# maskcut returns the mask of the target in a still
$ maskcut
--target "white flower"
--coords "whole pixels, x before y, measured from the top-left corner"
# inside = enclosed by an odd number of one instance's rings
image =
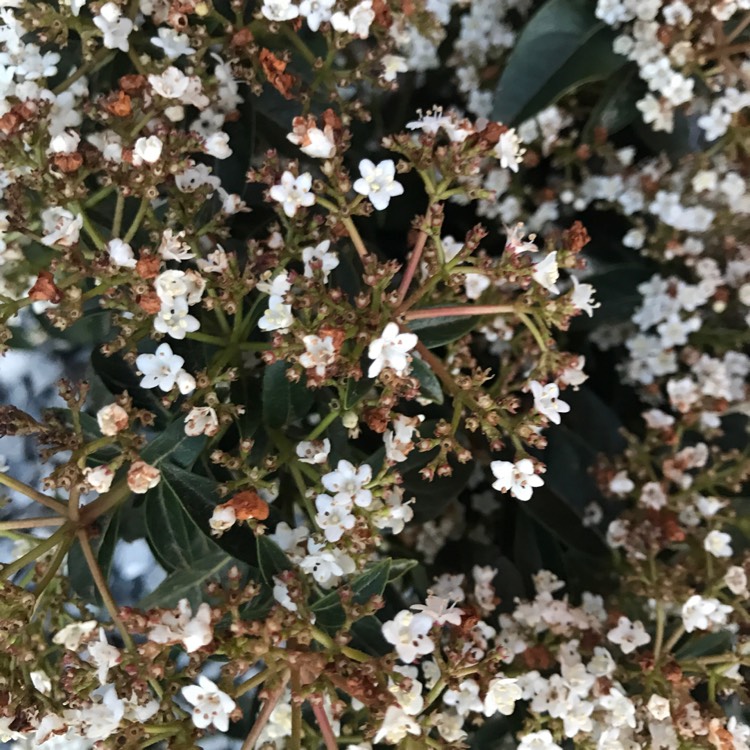
[[[565,402],[558,399],[560,391],[556,383],[549,383],[543,387],[538,381],[535,380],[530,383],[531,390],[534,398],[534,406],[537,411],[555,424],[560,424],[561,420],[560,414],[570,412],[570,406]]]
[[[348,33],[363,39],[368,37],[370,27],[375,17],[375,13],[372,9],[372,0],[363,0],[346,14],[340,11],[333,14],[331,18],[331,23],[335,30],[341,33]]]
[[[692,632],[696,630],[711,630],[714,625],[724,625],[727,621],[727,617],[732,611],[732,606],[724,605],[716,598],[704,598],[699,595],[693,595],[683,605],[681,614],[686,632]]]
[[[128,427],[129,420],[128,414],[122,407],[115,403],[102,407],[97,413],[97,422],[103,436],[113,436]]]
[[[148,76],[149,83],[154,91],[160,96],[166,99],[179,99],[187,92],[190,81],[189,77],[177,68],[173,66],[170,66],[159,75],[152,74]]]
[[[324,240],[315,247],[310,246],[302,249],[302,257],[304,264],[304,275],[309,278],[313,277],[315,269],[319,269],[322,273],[324,282],[328,282],[329,273],[339,265],[339,261],[338,254],[333,251],[329,252],[330,244],[330,240]]]
[[[356,467],[347,460],[340,460],[335,470],[322,476],[321,481],[324,487],[330,492],[334,493],[339,502],[353,503],[359,507],[366,508],[372,503],[372,494],[370,490],[363,487],[372,480],[372,469],[370,465],[366,464]]]
[[[209,644],[213,638],[213,629],[211,623],[211,607],[206,603],[201,603],[194,618],[188,599],[181,599],[178,604],[177,612],[165,612],[161,617],[160,622],[149,630],[148,637],[153,642],[162,644],[182,642],[187,652],[191,653]]]
[[[465,717],[472,712],[478,712],[483,710],[483,705],[482,701],[479,697],[480,686],[474,679],[465,679],[458,685],[458,690],[450,689],[445,692],[443,696],[443,701],[446,705],[454,707],[458,714]]]
[[[299,12],[302,17],[306,18],[308,26],[312,32],[317,32],[322,23],[329,21],[332,15],[331,10],[335,4],[335,0],[302,0],[299,7]]]
[[[552,734],[549,730],[542,730],[537,732],[527,734],[522,737],[520,742],[517,747],[517,750],[563,750],[560,746],[554,742]]]
[[[165,229],[162,235],[161,241],[157,251],[164,260],[174,260],[178,261],[185,260],[189,260],[195,257],[187,243],[183,241],[186,233],[182,231],[175,233],[170,229]]]
[[[651,638],[644,628],[640,621],[631,622],[627,617],[621,616],[618,621],[618,625],[607,633],[607,639],[613,643],[619,645],[624,654],[628,654],[632,652],[637,648],[650,642]]]
[[[385,431],[383,439],[384,439],[385,452],[387,460],[395,462],[402,462],[406,460],[408,455],[414,448],[414,443],[413,441],[414,433],[418,426],[424,419],[424,415],[419,415],[415,417],[407,417],[403,415],[397,415],[392,422],[393,429]]]
[[[234,510],[231,506],[225,505],[220,505],[215,508],[209,521],[212,536],[221,536],[226,531],[234,526],[237,521],[236,515]]]
[[[196,272],[191,270],[186,272],[172,269],[163,272],[156,278],[154,284],[156,293],[163,305],[168,305],[174,302],[177,298],[185,297],[189,306],[199,302],[205,289],[206,281]]]
[[[533,493],[533,488],[543,486],[545,481],[535,473],[533,461],[525,458],[515,463],[504,461],[493,461],[490,466],[496,481],[492,484],[493,488],[501,492],[510,492],[517,500],[528,501]]]
[[[144,388],[153,388],[158,386],[161,390],[167,392],[172,390],[176,383],[178,376],[183,372],[184,357],[174,354],[169,344],[163,343],[156,350],[155,354],[141,354],[136,359],[136,366],[144,376],[140,385]]]
[[[533,278],[536,282],[546,289],[554,293],[560,293],[556,283],[559,277],[559,271],[556,259],[556,250],[546,256],[543,260],[534,265]]]
[[[669,700],[656,694],[652,694],[647,704],[647,708],[650,714],[658,721],[662,721],[667,719],[671,716],[670,708],[670,704]]]
[[[520,140],[514,129],[508,129],[501,134],[497,143],[494,149],[495,156],[499,159],[501,167],[508,168],[514,172],[518,172],[518,168],[525,149],[522,148]]]
[[[464,283],[467,298],[474,300],[479,299],[484,291],[491,285],[491,280],[483,274],[479,273],[470,273],[466,275]]]
[[[163,143],[156,135],[145,137],[141,137],[136,140],[133,150],[133,164],[138,167],[145,162],[151,164],[155,163],[161,156],[163,148]]]
[[[592,318],[594,309],[600,307],[601,303],[593,301],[592,297],[595,292],[594,287],[590,284],[580,283],[576,277],[572,275],[573,288],[573,292],[571,296],[571,303],[578,309],[584,312]]]
[[[197,331],[200,327],[198,319],[189,314],[187,298],[183,297],[178,297],[173,299],[171,303],[163,304],[154,321],[154,328],[157,332],[164,333],[177,340],[184,340],[187,334]]]
[[[115,647],[110,645],[107,641],[104,629],[100,627],[99,640],[89,642],[88,647],[89,656],[91,660],[97,668],[97,676],[101,685],[105,684],[107,680],[107,676],[110,668],[120,663],[122,656],[120,651]]]
[[[284,21],[293,19],[299,16],[299,8],[289,0],[264,0],[261,10],[264,17],[272,21]]]
[[[65,247],[71,247],[78,242],[81,229],[83,225],[83,219],[81,215],[75,215],[66,209],[57,207],[51,207],[44,210],[41,215],[44,234],[42,241],[46,246],[59,245]]]
[[[204,140],[203,147],[203,151],[207,154],[221,160],[228,158],[233,153],[229,145],[229,137],[227,133],[221,132],[213,133]]]
[[[381,60],[383,67],[383,71],[380,78],[388,83],[394,81],[399,73],[403,73],[408,71],[408,67],[406,59],[399,55],[388,54],[383,56]]]
[[[322,440],[304,441],[298,443],[295,450],[298,458],[301,462],[311,464],[325,464],[331,449],[331,444],[329,439],[326,438]]]
[[[202,435],[213,436],[218,432],[219,426],[218,418],[215,410],[211,407],[193,407],[187,416],[185,422],[185,434],[192,437]]]
[[[311,574],[318,584],[326,588],[332,585],[342,576],[355,571],[354,560],[340,550],[326,550],[323,545],[308,539],[308,554],[300,562],[300,567],[306,572]]]
[[[412,605],[411,609],[424,615],[430,617],[434,624],[441,626],[449,623],[459,627],[464,610],[451,606],[450,600],[433,594],[429,594],[424,605],[420,604]]]
[[[201,674],[198,679],[199,685],[192,685],[181,688],[183,697],[193,706],[192,717],[194,725],[199,728],[205,728],[212,725],[222,732],[227,732],[229,725],[229,715],[236,707],[235,701],[228,695],[219,689],[216,684]]]
[[[154,488],[159,484],[161,477],[159,469],[141,460],[134,462],[130,467],[127,474],[127,483],[129,488],[133,493],[140,494],[144,494],[150,489]]]
[[[317,513],[315,519],[317,524],[324,533],[326,540],[330,542],[338,542],[345,532],[353,528],[356,520],[351,512],[351,504],[346,495],[338,494],[335,498],[325,494],[319,494],[316,499],[316,505]]]
[[[56,644],[61,645],[66,649],[73,651],[78,649],[82,640],[96,628],[98,623],[92,620],[84,622],[75,622],[66,626],[55,634],[52,641]]]
[[[392,198],[403,194],[404,190],[403,186],[395,180],[395,163],[391,160],[381,161],[377,166],[368,159],[363,159],[359,165],[361,177],[354,182],[353,189],[358,193],[368,198],[376,210],[385,210]]]
[[[294,216],[299,208],[312,206],[315,202],[315,195],[310,192],[312,187],[312,175],[306,172],[295,178],[291,172],[286,171],[282,174],[280,184],[272,186],[269,191],[269,196],[274,200],[281,203],[285,214],[290,218]]]
[[[704,540],[704,549],[712,555],[718,558],[732,557],[733,552],[731,545],[731,536],[724,532],[714,530],[709,532]]]
[[[84,475],[86,483],[95,491],[101,494],[108,492],[110,488],[115,475],[114,471],[105,465],[93,468],[88,466],[84,470]]]
[[[399,657],[404,663],[412,663],[420,656],[433,652],[435,648],[434,642],[429,638],[428,634],[432,627],[433,622],[431,618],[425,615],[412,613],[407,610],[401,610],[394,619],[383,624],[382,629],[383,635],[387,641],[395,647]]]
[[[408,714],[399,706],[392,705],[387,708],[382,725],[373,740],[376,743],[384,741],[393,744],[398,744],[409,734],[416,736],[421,735],[421,728],[418,722]]]
[[[328,366],[334,363],[336,359],[336,351],[333,343],[333,339],[330,335],[323,338],[313,335],[306,335],[302,338],[306,349],[299,357],[299,362],[305,369],[314,369],[317,377],[324,377]]]
[[[748,582],[747,575],[743,567],[739,566],[730,566],[727,571],[724,577],[724,585],[733,593],[738,596],[746,597],[750,595],[748,591]]]
[[[299,606],[291,599],[288,586],[279,577],[273,576],[273,582],[274,580],[273,595],[274,599],[285,608],[290,611],[297,611]]]
[[[137,262],[134,256],[131,246],[120,239],[114,238],[107,245],[107,251],[112,262],[119,267],[128,268],[135,268]]]
[[[106,49],[119,49],[124,52],[127,52],[129,48],[128,37],[134,26],[133,22],[127,18],[123,18],[120,8],[114,2],[108,2],[100,8],[99,15],[94,16],[94,23],[103,35],[103,44]]]
[[[611,480],[609,484],[609,491],[621,497],[627,495],[635,489],[635,485],[631,479],[627,475],[626,470],[620,470]]]
[[[492,716],[498,712],[506,716],[510,716],[514,712],[516,702],[522,699],[523,695],[523,691],[516,679],[512,678],[496,677],[490,681],[484,701],[483,709],[484,715],[488,717]]]
[[[44,694],[47,695],[51,692],[52,685],[51,680],[47,673],[41,670],[36,670],[29,673],[29,676],[35,689]]]
[[[269,305],[263,315],[258,322],[258,326],[261,330],[268,331],[272,331],[277,330],[282,331],[289,328],[294,322],[291,305],[284,303],[284,297],[275,295],[269,296]]]
[[[189,46],[189,37],[185,34],[181,34],[170,28],[160,27],[158,30],[158,36],[149,39],[153,45],[162,49],[166,57],[172,61],[183,55],[195,54],[195,49]]]
[[[416,335],[412,333],[400,333],[398,325],[392,322],[387,324],[379,338],[370,343],[368,350],[368,356],[373,361],[368,371],[368,377],[373,378],[378,376],[384,367],[389,367],[399,375],[407,374],[409,367],[409,360],[408,353],[419,343]]]

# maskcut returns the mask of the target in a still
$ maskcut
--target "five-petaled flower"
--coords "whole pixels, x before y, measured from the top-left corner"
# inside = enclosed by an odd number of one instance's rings
[[[384,210],[389,204],[391,198],[403,194],[404,190],[403,186],[395,180],[395,163],[391,160],[385,160],[376,165],[368,159],[363,159],[359,165],[361,177],[354,182],[353,189],[358,193],[368,198],[376,210]]]
[[[510,492],[517,500],[528,501],[533,493],[533,488],[542,486],[545,482],[535,471],[533,462],[529,459],[525,458],[514,463],[507,461],[493,461],[490,465],[496,480],[492,485],[494,489],[503,492]]]
[[[312,184],[312,175],[308,172],[296,177],[290,171],[285,171],[281,177],[280,183],[271,187],[268,195],[274,200],[281,203],[285,214],[290,218],[294,216],[299,208],[312,206],[315,202],[315,195],[311,192]]]
[[[182,696],[193,706],[192,715],[193,722],[197,728],[205,728],[212,725],[221,732],[227,732],[229,725],[229,716],[236,707],[235,701],[227,694],[219,689],[217,685],[201,674],[198,678],[198,685],[190,685],[182,688]]]
[[[380,337],[371,342],[368,349],[368,356],[373,361],[368,370],[368,377],[373,378],[378,376],[384,367],[388,367],[399,375],[407,375],[410,359],[408,353],[415,348],[418,342],[418,337],[412,333],[401,333],[397,324],[392,322],[386,325]]]

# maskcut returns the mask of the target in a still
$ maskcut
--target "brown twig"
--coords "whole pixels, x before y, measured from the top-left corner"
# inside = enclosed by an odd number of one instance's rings
[[[313,712],[318,722],[320,731],[327,750],[337,750],[337,742],[322,702],[323,699],[321,695],[316,695],[311,697],[310,702]]]
[[[250,732],[243,743],[241,750],[253,750],[258,739],[269,719],[271,714],[278,703],[283,693],[290,678],[290,674],[288,669],[283,676],[281,682],[273,693],[267,698],[262,707]]]
[[[494,314],[506,314],[518,312],[513,305],[471,305],[461,307],[449,306],[412,310],[404,313],[403,318],[408,321],[411,320],[437,318],[445,317],[485,315]]]
[[[0,472],[0,483],[11,489],[20,493],[40,504],[58,513],[62,516],[67,517],[68,510],[66,505],[41,493],[22,482],[4,473]]]
[[[0,521],[0,532],[7,530],[59,526],[63,525],[67,520],[61,517],[49,516],[51,517],[38,517]]]
[[[415,274],[425,246],[426,242],[428,236],[424,230],[420,230],[416,243],[409,259],[409,262],[403,277],[398,290],[397,305],[401,305],[408,291],[408,289]]]

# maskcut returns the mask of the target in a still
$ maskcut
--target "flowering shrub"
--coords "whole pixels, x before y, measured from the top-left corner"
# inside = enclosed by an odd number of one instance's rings
[[[40,481],[17,478],[28,467],[3,465],[0,480],[12,498],[0,527],[6,539],[0,608],[0,737],[20,747],[191,748],[217,734],[221,747],[355,750],[517,746],[523,750],[666,748],[750,749],[750,728],[743,717],[750,660],[747,522],[750,286],[749,93],[750,8],[746,0],[719,3],[648,0],[473,2],[360,0],[159,0],[37,3],[0,1],[0,319],[5,349],[42,346],[69,365],[58,396],[29,413],[10,403],[0,408],[0,435],[28,438],[38,450]],[[135,598],[117,592],[115,552],[135,539],[145,539],[163,580]]]

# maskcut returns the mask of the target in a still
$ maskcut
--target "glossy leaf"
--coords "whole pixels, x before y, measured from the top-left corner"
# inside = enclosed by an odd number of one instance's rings
[[[312,392],[301,382],[293,383],[288,380],[285,374],[288,367],[284,362],[280,361],[266,367],[263,379],[262,393],[264,422],[271,428],[280,428],[305,416],[311,407],[313,400]]]
[[[471,317],[454,316],[450,317],[428,318],[409,321],[409,329],[417,334],[421,343],[429,349],[437,348],[457,340],[471,331],[475,328],[478,318],[473,316]]]
[[[269,585],[273,585],[273,577],[283,571],[291,569],[293,567],[291,562],[282,549],[272,540],[265,536],[259,536],[257,540],[257,549],[258,563],[263,580]]]
[[[175,463],[182,468],[190,468],[200,454],[207,440],[205,436],[191,437],[185,434],[185,422],[183,416],[178,416],[167,428],[151,440],[141,452],[141,458],[148,463],[157,466],[167,459]]]
[[[555,88],[566,87],[566,80],[561,80],[559,84],[553,83],[556,76],[564,76],[565,66],[571,63],[578,76],[586,75],[587,67],[593,74],[601,62],[592,54],[586,61],[586,52],[594,36],[605,29],[605,24],[597,19],[594,14],[595,5],[587,0],[548,0],[528,22],[518,38],[496,89],[492,118],[510,124],[529,116],[529,106],[536,98],[538,107],[542,99],[553,97]],[[539,95],[546,89],[548,93],[543,98]],[[569,89],[572,71],[567,80]],[[577,65],[575,56],[580,52]]]
[[[172,607],[184,598],[188,599],[194,608],[201,599],[202,586],[206,580],[217,574],[228,565],[233,562],[231,558],[220,550],[215,550],[202,559],[196,561],[188,568],[178,569],[169,574],[156,588],[138,603],[138,608],[147,609],[157,607]]]
[[[441,384],[438,378],[426,362],[418,357],[414,357],[412,361],[412,370],[411,374],[419,380],[420,384],[420,389],[423,395],[439,405],[444,402],[444,396]]]

